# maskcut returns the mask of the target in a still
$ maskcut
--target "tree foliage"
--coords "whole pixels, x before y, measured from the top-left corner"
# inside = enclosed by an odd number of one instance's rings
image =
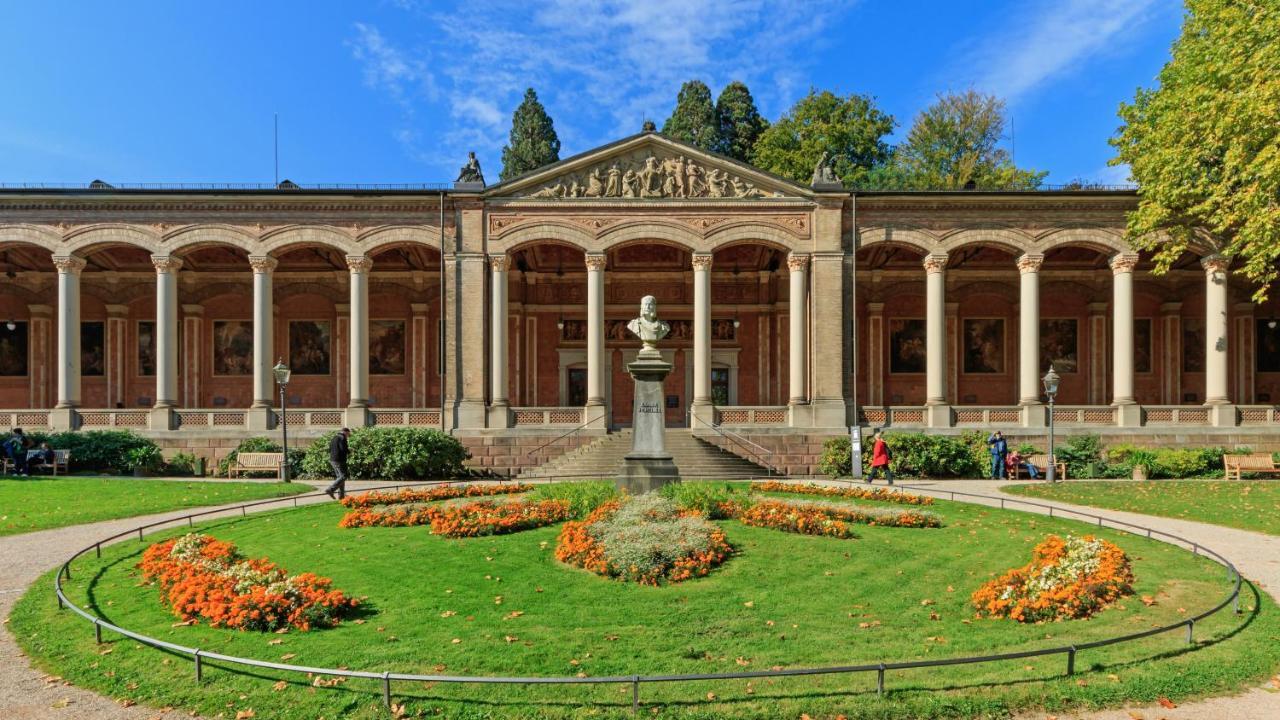
[[[706,84],[699,80],[691,80],[683,84],[679,92],[676,105],[671,116],[664,123],[661,133],[670,138],[691,144],[704,150],[716,151],[719,138],[719,128],[710,90]]]
[[[1138,208],[1128,218],[1128,240],[1134,247],[1153,252],[1158,272],[1164,272],[1184,251],[1238,258],[1243,275],[1258,283],[1255,300],[1264,301],[1268,285],[1276,280],[1280,252],[1280,7],[1272,0],[1189,0],[1181,36],[1173,45],[1171,60],[1160,70],[1157,89],[1139,89],[1133,103],[1120,106],[1123,125],[1112,142],[1118,153],[1112,164],[1128,164],[1140,188]]]
[[[812,90],[775,123],[761,134],[752,152],[752,162],[758,167],[806,185],[810,182],[815,166],[825,152],[833,162],[835,171],[847,187],[861,186],[873,168],[886,162],[890,155],[890,148],[884,139],[895,127],[895,118],[877,109],[871,96],[852,94],[845,98],[827,91]]]
[[[1020,169],[1015,166],[1008,152],[999,146],[1005,122],[1005,103],[994,96],[970,90],[963,93],[940,94],[935,102],[916,117],[905,142],[895,148],[892,164],[873,174],[869,185],[887,189],[962,189],[971,184],[978,189],[1035,189],[1048,173]]]
[[[759,137],[769,124],[760,114],[748,87],[740,81],[732,81],[722,90],[716,102],[715,111],[718,127],[717,145],[714,149],[719,153],[743,162],[748,162],[752,151]]]
[[[528,88],[522,101],[513,114],[512,125],[508,145],[504,146],[502,154],[503,167],[499,177],[504,181],[534,170],[559,160],[560,143],[552,120],[539,100],[534,89]]]

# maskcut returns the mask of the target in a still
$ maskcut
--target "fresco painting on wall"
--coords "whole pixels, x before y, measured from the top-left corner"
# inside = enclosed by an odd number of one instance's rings
[[[927,354],[926,349],[926,325],[924,319],[908,319],[899,318],[890,320],[888,324],[890,337],[890,373],[924,373],[926,369]]]
[[[156,372],[156,348],[155,321],[138,321],[137,329],[138,376],[154,376]]]
[[[242,376],[252,374],[253,334],[252,323],[248,321],[233,320],[213,321],[213,374],[225,376]]]
[[[1078,332],[1077,319],[1042,319],[1040,326],[1041,339],[1040,359],[1041,369],[1047,369],[1051,364],[1058,373],[1075,373],[1079,371]]]
[[[999,374],[1005,372],[1005,320],[1000,318],[968,318],[963,321],[964,329],[964,353],[963,372],[970,374]]]
[[[369,341],[370,356],[369,371],[371,375],[401,375],[405,373],[405,322],[401,320],[374,320],[370,322]]]
[[[1153,345],[1152,330],[1152,320],[1148,318],[1139,318],[1134,320],[1134,347],[1133,364],[1135,373],[1152,373],[1152,349]]]
[[[11,377],[24,376],[28,375],[28,348],[29,344],[28,335],[29,326],[27,322],[15,322],[13,330],[8,329],[8,323],[0,323],[0,376]]]
[[[289,364],[294,375],[330,375],[330,323],[326,321],[302,320],[289,321]]]
[[[99,376],[105,376],[105,322],[86,322],[81,324],[81,374],[86,377]]]
[[[1280,324],[1273,319],[1256,320],[1256,372],[1280,372]]]
[[[1204,320],[1200,318],[1183,318],[1183,339],[1184,359],[1183,368],[1184,372],[1203,372],[1205,368],[1205,361],[1206,341]]]

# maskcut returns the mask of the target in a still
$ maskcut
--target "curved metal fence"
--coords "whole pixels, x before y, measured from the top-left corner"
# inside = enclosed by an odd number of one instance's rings
[[[101,643],[104,629],[146,645],[192,657],[196,682],[203,680],[204,662],[210,661],[310,675],[369,679],[381,682],[384,703],[390,707],[394,682],[422,682],[509,685],[597,685],[610,684],[630,686],[633,712],[639,710],[641,685],[647,684],[864,673],[875,673],[877,694],[884,694],[887,673],[892,671],[1005,661],[1054,655],[1066,655],[1066,674],[1073,676],[1078,652],[1123,643],[1183,629],[1187,645],[1192,643],[1195,624],[1233,604],[1236,615],[1240,613],[1239,598],[1243,580],[1235,566],[1219,553],[1200,544],[1163,531],[1091,513],[1066,509],[1052,504],[912,485],[899,485],[895,488],[955,499],[960,498],[990,501],[991,506],[1023,505],[1047,510],[1049,517],[1095,521],[1098,526],[1118,530],[1186,548],[1225,567],[1231,592],[1210,608],[1172,624],[1098,640],[1016,652],[926,660],[740,672],[656,675],[494,677],[366,671],[315,667],[243,658],[164,641],[113,624],[72,603],[63,592],[62,581],[71,578],[71,563],[92,550],[100,557],[102,545],[136,535],[140,542],[148,530],[169,529],[185,521],[191,528],[196,518],[239,512],[246,518],[248,509],[270,505],[298,506],[298,500],[323,495],[319,493],[256,501],[153,522],[107,537],[81,549],[64,562],[54,579],[58,607],[68,609],[93,624],[96,642]],[[362,488],[360,492],[450,483],[435,481]]]

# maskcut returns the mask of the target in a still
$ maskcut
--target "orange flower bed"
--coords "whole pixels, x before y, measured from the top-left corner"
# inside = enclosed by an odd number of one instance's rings
[[[913,505],[932,505],[934,501],[933,497],[891,491],[882,487],[867,488],[849,487],[845,488],[824,486],[812,484],[795,484],[776,481],[764,481],[751,484],[752,491],[765,492],[775,492],[868,500]]]
[[[481,501],[458,506],[436,509],[430,520],[432,533],[452,538],[505,534],[546,526],[567,520],[571,515],[569,504],[561,500],[546,500],[538,502],[524,502],[496,503],[492,501]]]
[[[606,577],[650,585],[673,583],[704,576],[731,556],[733,551],[722,530],[695,512],[679,512],[672,503],[659,498],[646,498],[639,501],[631,498],[625,502],[658,506],[654,511],[644,509],[620,519],[618,524],[612,524],[621,511],[629,512],[637,508],[624,508],[624,500],[613,500],[602,504],[584,520],[567,522],[559,535],[555,553],[558,560]]]
[[[425,489],[406,488],[396,492],[383,492],[375,491],[345,497],[341,502],[344,507],[353,508],[364,508],[382,505],[392,505],[414,503],[424,503],[466,497],[481,497],[508,494],[516,494],[526,492],[532,489],[529,485],[516,483],[507,485],[443,485]]]
[[[1014,569],[980,587],[970,597],[980,616],[1005,617],[1022,622],[1037,622],[1090,617],[1118,598],[1132,593],[1133,574],[1127,555],[1115,544],[1089,536],[1079,537],[1050,535],[1033,549],[1033,560],[1026,566]]]
[[[941,527],[941,520],[935,514],[913,510],[890,510],[869,507],[863,508],[815,503],[803,503],[773,500],[766,500],[754,504],[739,515],[739,520],[745,524],[796,533],[841,538],[857,538],[851,526],[859,524],[892,527],[932,528]]]
[[[185,621],[207,621],[211,626],[247,630],[270,631],[289,626],[305,631],[315,627],[330,627],[337,624],[344,613],[358,605],[359,601],[331,588],[332,580],[311,573],[289,576],[285,570],[265,559],[244,559],[232,543],[220,541],[208,535],[190,534],[154,544],[145,551],[139,567],[147,581],[159,585],[163,600],[172,607],[175,615]]]

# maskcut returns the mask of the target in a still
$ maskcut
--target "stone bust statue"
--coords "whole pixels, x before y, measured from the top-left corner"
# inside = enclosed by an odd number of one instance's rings
[[[631,333],[639,337],[643,343],[641,354],[652,355],[657,353],[656,343],[666,337],[670,331],[670,327],[668,323],[657,318],[656,298],[650,295],[642,298],[641,303],[640,317],[631,320],[627,326]]]

